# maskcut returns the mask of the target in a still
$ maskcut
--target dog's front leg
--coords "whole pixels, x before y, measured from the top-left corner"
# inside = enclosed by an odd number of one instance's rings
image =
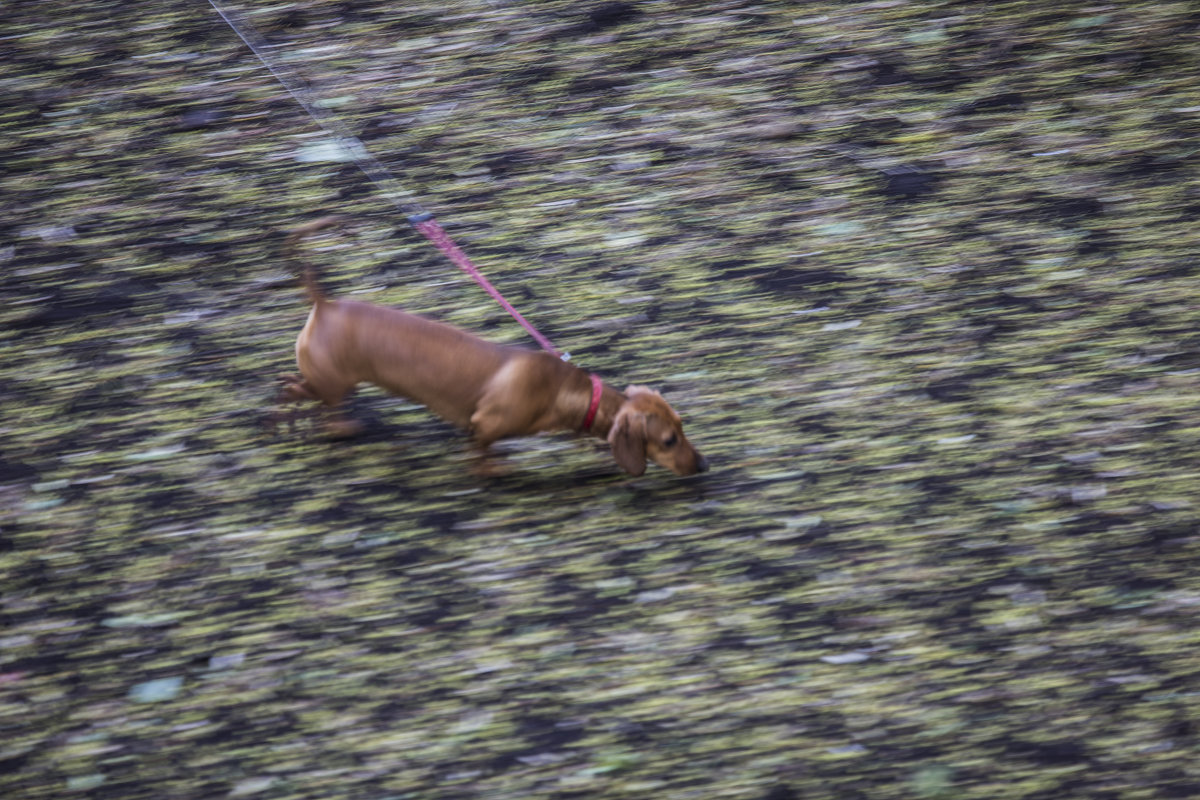
[[[498,477],[505,474],[505,470],[497,464],[495,454],[491,448],[491,442],[485,442],[473,436],[471,448],[471,464],[469,470],[475,477],[486,478]]]
[[[339,407],[323,407],[324,417],[323,428],[327,436],[334,439],[346,439],[353,438],[361,434],[366,427],[363,423],[346,415],[343,409]]]

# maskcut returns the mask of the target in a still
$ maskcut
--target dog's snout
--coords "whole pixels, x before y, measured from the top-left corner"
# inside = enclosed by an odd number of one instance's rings
[[[709,468],[708,460],[701,454],[697,453],[697,457],[696,466],[697,472],[702,473],[707,472]]]

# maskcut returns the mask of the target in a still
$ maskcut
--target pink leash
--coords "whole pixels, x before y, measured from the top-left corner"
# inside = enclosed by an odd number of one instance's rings
[[[455,264],[473,279],[533,337],[544,350],[564,360],[569,360],[569,354],[558,351],[553,344],[519,313],[487,279],[454,242],[429,212],[411,215],[408,220]],[[588,410],[581,429],[586,432],[590,430],[598,408],[602,391],[602,380],[593,373],[589,375],[592,386],[592,394]]]
[[[423,213],[410,216],[410,220],[419,231],[423,234],[453,262],[469,275],[486,291],[548,352],[566,361],[570,355],[559,352],[547,338],[522,316],[480,272],[461,249],[452,240],[430,213]]]
[[[564,360],[569,360],[569,354],[560,352],[518,312],[480,272],[450,238],[429,212],[424,211],[408,192],[404,191],[391,173],[338,118],[312,99],[307,88],[286,69],[274,66],[268,55],[266,44],[250,26],[243,25],[216,0],[208,0],[214,9],[274,77],[301,106],[318,126],[334,137],[340,148],[350,155],[367,177],[408,216],[409,221],[436,246],[480,285],[548,352]],[[592,374],[593,395],[583,429],[588,430],[592,424],[601,395],[601,380]],[[408,202],[401,202],[397,197],[409,197]]]

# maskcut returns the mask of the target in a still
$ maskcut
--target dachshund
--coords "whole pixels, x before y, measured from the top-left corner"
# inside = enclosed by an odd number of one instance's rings
[[[498,440],[549,431],[573,431],[607,440],[617,464],[633,477],[644,474],[648,460],[684,477],[708,470],[707,461],[685,437],[680,417],[657,391],[633,384],[621,392],[591,374],[547,352],[490,342],[459,328],[393,308],[362,302],[329,298],[319,286],[313,266],[305,264],[302,281],[312,308],[295,346],[299,375],[281,375],[280,402],[318,401],[332,413],[325,430],[333,436],[351,436],[361,427],[341,414],[339,405],[360,383],[370,383],[422,405],[443,419],[470,432],[479,456],[477,471],[488,475],[489,447]],[[291,232],[284,246],[286,258],[294,258],[298,241],[341,220],[337,217],[322,217]]]

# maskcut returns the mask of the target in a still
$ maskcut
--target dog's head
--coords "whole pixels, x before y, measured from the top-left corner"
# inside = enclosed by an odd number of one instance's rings
[[[642,475],[649,460],[679,475],[690,475],[708,470],[707,461],[688,441],[683,432],[680,417],[658,392],[641,386],[630,386],[624,391],[627,398],[617,413],[608,436],[614,457],[623,470],[635,476]]]

